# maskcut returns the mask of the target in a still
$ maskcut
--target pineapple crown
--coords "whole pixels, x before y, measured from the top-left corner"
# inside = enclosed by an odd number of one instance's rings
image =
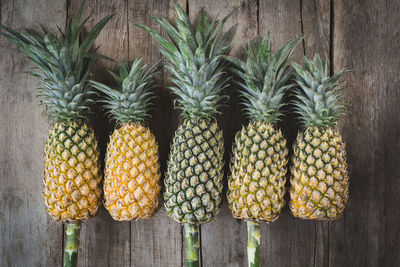
[[[140,123],[144,122],[149,117],[148,110],[151,104],[150,101],[154,97],[151,91],[156,85],[152,80],[154,76],[157,72],[155,68],[157,64],[147,70],[147,65],[142,65],[142,59],[136,59],[133,63],[130,69],[128,63],[120,63],[119,74],[118,75],[110,71],[110,73],[117,82],[117,88],[113,89],[101,83],[94,81],[89,81],[93,86],[107,96],[103,101],[111,119],[116,120],[118,124],[135,122]]]
[[[227,66],[222,56],[228,54],[231,48],[230,44],[234,36],[236,29],[236,25],[232,27],[225,33],[220,35],[222,28],[225,23],[237,9],[236,7],[218,23],[217,18],[210,21],[204,10],[202,10],[196,27],[192,25],[186,13],[175,3],[175,6],[178,16],[176,20],[176,26],[172,26],[165,18],[151,18],[165,30],[171,41],[171,42],[166,39],[153,29],[142,25],[136,25],[149,32],[157,41],[160,45],[160,52],[169,60],[169,64],[165,67],[174,75],[169,79],[176,85],[169,87],[171,91],[179,97],[175,101],[176,107],[182,111],[182,116],[187,119],[204,118],[214,118],[222,105],[220,100],[227,99],[227,95],[222,95],[222,90],[227,87],[229,78],[222,77]]]
[[[22,52],[31,60],[36,64],[36,68],[28,72],[41,80],[39,90],[39,95],[41,98],[41,103],[46,106],[46,113],[50,118],[60,122],[65,121],[71,121],[79,119],[87,120],[90,113],[89,105],[94,101],[91,99],[94,92],[87,84],[87,79],[96,59],[105,57],[91,50],[94,41],[102,29],[113,15],[107,16],[97,23],[83,39],[82,32],[85,24],[88,20],[90,16],[82,21],[82,17],[85,1],[81,5],[78,13],[74,19],[70,18],[67,23],[65,33],[57,26],[59,33],[59,37],[47,31],[42,27],[43,33],[37,31],[32,29],[28,29],[23,33],[19,33],[5,26],[0,24],[0,29],[5,31],[0,33],[18,46],[18,50]]]
[[[341,104],[343,96],[343,87],[341,87],[339,81],[341,77],[348,70],[344,69],[339,71],[331,76],[329,74],[328,66],[326,58],[322,61],[319,55],[315,54],[314,59],[310,60],[306,57],[304,57],[304,67],[293,62],[292,64],[296,72],[295,77],[296,82],[299,87],[296,93],[297,100],[294,101],[295,109],[296,113],[298,113],[302,122],[305,127],[331,127],[335,126],[340,116],[345,113],[344,105]]]
[[[240,92],[244,100],[245,110],[246,114],[251,120],[268,122],[274,124],[278,122],[282,114],[280,110],[283,105],[283,98],[286,91],[295,85],[287,83],[292,74],[288,69],[293,56],[293,51],[301,39],[299,38],[288,42],[276,52],[272,54],[270,34],[269,31],[261,41],[258,37],[248,42],[248,47],[244,49],[244,53],[247,59],[246,62],[234,57],[226,57],[237,67],[232,69],[245,83],[237,82],[243,88]]]

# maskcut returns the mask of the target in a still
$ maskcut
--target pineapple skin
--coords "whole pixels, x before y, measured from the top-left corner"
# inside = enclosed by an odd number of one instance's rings
[[[287,143],[281,131],[275,128],[271,123],[261,122],[250,122],[250,124],[244,127],[236,134],[230,168],[231,174],[228,179],[228,189],[227,194],[228,204],[233,216],[233,217],[257,222],[264,221],[272,222],[278,218],[285,203],[284,196],[286,192],[285,183],[286,185],[287,159],[288,150],[286,144]]]
[[[171,218],[181,223],[200,224],[212,221],[215,215],[219,212],[221,204],[221,197],[223,186],[222,182],[224,174],[224,162],[223,158],[224,152],[223,134],[216,121],[199,119],[187,119],[178,128],[174,136],[168,163],[166,175],[164,182],[165,184],[164,201],[167,213]]]
[[[104,192],[105,206],[114,220],[121,221],[125,221],[143,219],[149,219],[158,208],[161,188],[160,185],[160,168],[158,150],[158,145],[154,136],[148,128],[138,123],[126,123],[114,131],[110,138],[107,150],[105,162],[105,169]]]
[[[309,127],[304,131],[299,132],[296,141],[293,146],[293,152],[291,170],[290,208],[294,216],[306,219],[329,220],[338,219],[343,212],[349,196],[349,178],[347,168],[345,145],[337,129],[330,127]]]
[[[71,122],[57,122],[50,131],[45,147],[45,168],[43,184],[43,196],[45,203],[46,210],[51,217],[57,221],[66,222],[85,221],[96,215],[98,210],[101,205],[101,190],[100,186],[101,180],[98,145],[92,128],[82,121],[75,121]]]

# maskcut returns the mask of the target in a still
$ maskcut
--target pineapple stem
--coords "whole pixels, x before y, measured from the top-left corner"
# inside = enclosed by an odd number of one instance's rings
[[[187,266],[190,267],[198,267],[199,265],[199,254],[200,250],[199,235],[199,226],[194,224],[185,223],[184,226],[185,231],[186,249],[186,254]]]
[[[260,248],[260,238],[261,236],[260,231],[260,227],[259,223],[249,221],[247,222],[248,238],[248,245],[247,249],[248,255],[248,266],[251,267],[259,267],[260,265],[260,254],[259,256]]]
[[[80,237],[80,233],[81,223],[80,221],[76,223],[67,223],[65,233],[66,233],[66,237],[64,253],[64,267],[74,267],[77,265],[78,251]]]

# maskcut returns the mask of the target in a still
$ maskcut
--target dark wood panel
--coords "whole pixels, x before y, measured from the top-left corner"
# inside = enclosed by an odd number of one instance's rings
[[[358,266],[393,266],[399,264],[399,229],[394,222],[394,218],[399,219],[399,212],[394,201],[399,200],[399,169],[396,163],[399,150],[399,132],[398,121],[399,105],[394,104],[399,101],[399,83],[398,72],[393,70],[399,69],[399,56],[395,51],[399,51],[399,31],[397,26],[399,7],[397,1],[334,1],[333,65],[335,71],[347,67],[354,71],[346,75],[348,91],[348,105],[349,113],[343,125],[344,137],[347,147],[350,170],[350,200],[341,224],[331,225],[329,261],[331,266],[340,266],[355,260]]]
[[[41,115],[43,108],[38,107],[39,101],[35,96],[37,92],[37,79],[24,72],[35,66],[22,54],[11,50],[17,47],[1,36],[0,38],[0,169],[0,266],[26,266],[27,262],[33,266],[60,266],[62,262],[62,223],[54,222],[45,211],[44,204],[41,194],[42,190],[44,145],[50,126],[46,118]],[[48,28],[55,30],[54,23],[64,26],[66,15],[66,0],[53,1],[50,7],[45,0],[38,1],[24,0],[22,1],[0,1],[0,22],[19,30],[41,24]]]
[[[305,37],[303,47],[304,49],[303,53],[309,57],[313,57],[316,52],[329,60],[330,56],[331,32],[331,26],[332,28],[331,19],[331,0],[303,0],[301,2],[300,9],[302,32]]]
[[[386,266],[395,266],[400,264],[400,229],[399,225],[400,217],[400,210],[397,205],[400,201],[400,166],[399,162],[400,142],[400,104],[400,77],[399,73],[400,65],[400,57],[398,51],[400,51],[400,31],[398,25],[400,25],[400,1],[387,1],[386,10],[386,23],[387,27],[386,31],[386,35],[383,41],[386,45],[385,50],[381,52],[385,55],[386,76],[387,85],[382,88],[386,95],[383,106],[382,123],[384,127],[383,139],[385,140],[384,149],[384,155],[381,160],[384,165],[384,170],[385,190],[384,197],[385,205],[382,219],[384,226],[384,232],[383,241],[384,247],[380,254],[381,265]],[[376,183],[382,182],[377,179]]]

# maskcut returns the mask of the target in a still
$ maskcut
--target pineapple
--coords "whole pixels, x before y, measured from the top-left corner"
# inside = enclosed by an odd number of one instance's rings
[[[148,115],[148,110],[152,96],[150,90],[155,87],[151,80],[156,73],[151,69],[146,72],[146,66],[142,66],[142,59],[134,61],[130,69],[127,63],[121,63],[119,76],[112,73],[117,82],[118,88],[114,89],[92,80],[92,85],[107,95],[105,102],[111,118],[116,121],[119,126],[111,135],[107,150],[105,162],[105,169],[104,192],[105,206],[115,220],[121,221],[141,219],[149,219],[153,214],[158,206],[160,191],[160,168],[157,143],[154,136],[144,123]]]
[[[286,181],[287,161],[288,151],[285,138],[277,125],[282,115],[281,109],[285,92],[294,85],[287,83],[293,72],[288,71],[292,57],[293,51],[299,39],[290,41],[277,51],[272,54],[270,36],[268,32],[262,40],[256,38],[248,43],[248,48],[243,50],[247,58],[246,63],[234,57],[227,57],[237,67],[232,70],[245,82],[239,84],[242,88],[241,92],[246,113],[250,120],[249,124],[245,126],[236,134],[230,168],[232,172],[228,178],[228,189],[227,194],[228,204],[233,216],[247,221],[248,229],[248,260],[249,266],[259,266],[260,236],[259,222],[264,221],[271,222],[277,219],[285,202],[284,197],[286,190],[285,185]]]
[[[170,87],[171,91],[178,96],[176,103],[177,108],[181,111],[182,121],[174,136],[164,182],[165,184],[164,200],[167,213],[173,219],[185,225],[188,264],[198,264],[198,242],[187,242],[197,240],[199,224],[210,222],[220,210],[224,171],[224,145],[222,131],[217,124],[216,117],[221,106],[221,101],[227,97],[220,94],[227,85],[228,79],[223,77],[227,65],[222,56],[230,52],[230,46],[236,27],[234,26],[224,34],[220,35],[221,28],[235,10],[231,12],[218,23],[215,18],[211,23],[204,11],[201,12],[197,26],[192,25],[187,15],[179,6],[175,4],[178,15],[175,28],[164,18],[153,18],[167,33],[172,42],[167,40],[157,32],[145,26],[137,25],[150,32],[153,37],[160,43],[161,51],[170,62],[166,67],[173,75],[171,81],[176,85]]]
[[[99,151],[94,132],[86,123],[81,120],[73,121],[57,122],[50,131],[45,147],[45,156],[44,189],[43,195],[47,211],[54,220],[65,222],[84,221],[96,215],[101,203],[101,191],[100,186],[101,178],[99,158]]]
[[[243,97],[246,112],[251,122],[236,134],[231,163],[231,174],[228,179],[228,189],[227,193],[228,203],[234,217],[256,222],[265,221],[273,221],[277,219],[285,202],[284,198],[285,192],[287,156],[288,152],[286,145],[286,140],[277,124],[282,114],[280,109],[283,105],[282,101],[285,93],[292,85],[287,84],[291,74],[288,69],[297,40],[290,41],[275,53],[271,52],[271,44],[269,32],[262,41],[258,37],[248,44],[248,48],[245,52],[247,59],[247,63],[237,59],[232,60],[240,70],[234,70],[246,83],[240,83],[243,89],[241,93]]]
[[[342,70],[330,76],[326,59],[323,62],[317,53],[312,61],[304,56],[304,67],[293,63],[296,73],[296,79],[299,89],[296,93],[298,99],[295,101],[296,109],[305,128],[299,132],[293,147],[294,152],[291,165],[291,171],[290,208],[294,216],[305,219],[328,220],[337,219],[343,212],[349,196],[349,178],[347,168],[345,145],[336,126],[339,118],[344,112],[344,107],[340,103],[343,90],[338,81],[346,70]]]
[[[22,34],[0,24],[0,33],[18,46],[19,50],[38,66],[29,73],[39,78],[41,82],[39,92],[42,99],[41,104],[45,105],[47,114],[54,123],[47,140],[45,147],[43,194],[46,211],[54,220],[67,223],[66,232],[67,236],[65,248],[65,266],[76,264],[80,222],[85,221],[96,215],[101,203],[101,179],[99,157],[99,151],[93,129],[87,123],[90,112],[89,108],[94,92],[88,85],[87,80],[95,60],[102,56],[90,50],[94,41],[101,30],[111,18],[112,15],[106,17],[99,22],[90,30],[85,39],[82,33],[86,20],[82,21],[84,3],[83,2],[75,19],[69,19],[64,33],[59,29],[59,37],[43,29],[43,33],[30,29]]]

